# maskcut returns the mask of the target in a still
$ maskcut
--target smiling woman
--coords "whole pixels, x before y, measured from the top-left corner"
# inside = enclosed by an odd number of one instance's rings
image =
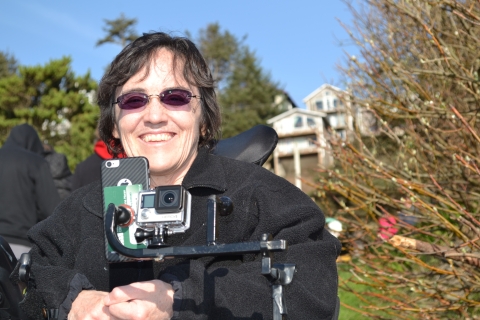
[[[149,160],[151,186],[182,185],[191,195],[191,227],[183,233],[169,237],[169,246],[202,245],[206,240],[207,199],[212,195],[229,197],[235,205],[228,217],[218,217],[218,243],[224,244],[259,240],[262,234],[269,233],[288,242],[288,251],[276,254],[276,262],[294,262],[297,270],[294,280],[289,285],[286,300],[294,319],[330,319],[334,314],[337,298],[337,283],[336,258],[340,251],[340,242],[324,229],[325,217],[318,207],[308,196],[284,179],[255,164],[234,160],[213,154],[220,128],[220,110],[216,100],[214,83],[206,63],[193,43],[185,38],[172,37],[164,33],[150,33],[142,36],[127,46],[115,59],[100,83],[98,97],[101,113],[99,128],[102,139],[115,155],[130,157],[143,156]],[[32,241],[32,276],[23,306],[30,316],[39,315],[38,306],[42,306],[60,319],[207,319],[271,318],[272,310],[270,282],[261,273],[262,255],[233,254],[216,257],[166,260],[162,262],[138,261],[109,264],[105,256],[101,183],[95,183],[80,189],[59,206],[51,218],[31,229],[29,236]]]
[[[163,48],[156,52],[151,62],[116,90],[118,96],[115,111],[115,128],[112,136],[120,141],[124,151],[128,156],[145,156],[149,160],[152,188],[159,185],[180,184],[197,155],[198,144],[202,131],[206,130],[205,125],[200,124],[202,113],[199,99],[191,99],[192,96],[199,96],[197,87],[191,85],[184,79],[179,65],[174,69],[173,62],[173,52]],[[162,91],[158,99],[147,99],[159,91]],[[143,96],[148,98],[140,103],[138,98]]]

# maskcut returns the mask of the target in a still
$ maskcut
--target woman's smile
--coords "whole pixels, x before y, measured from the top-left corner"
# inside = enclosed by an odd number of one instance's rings
[[[159,133],[155,134],[147,134],[140,136],[141,139],[146,142],[163,142],[171,140],[175,135],[176,134],[170,133]]]

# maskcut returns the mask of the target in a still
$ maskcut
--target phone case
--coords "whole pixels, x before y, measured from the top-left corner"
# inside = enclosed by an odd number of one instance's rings
[[[137,203],[138,199],[137,195],[139,191],[145,190],[149,189],[149,171],[148,160],[144,157],[129,157],[131,158],[113,159],[103,161],[101,169],[102,187],[102,191],[105,215],[107,208],[110,203],[114,203],[115,205],[126,204],[133,206]],[[141,244],[137,244],[133,237],[134,228],[123,228],[119,226],[117,229],[117,235],[122,243],[126,246],[132,248],[140,248],[145,247]],[[113,251],[105,236],[105,249],[107,260],[112,263],[117,262],[131,261],[132,259],[121,255]]]
[[[141,184],[144,190],[149,189],[149,167],[147,158],[143,157],[128,157],[130,158],[112,159],[103,161],[101,171],[102,188],[114,186]]]

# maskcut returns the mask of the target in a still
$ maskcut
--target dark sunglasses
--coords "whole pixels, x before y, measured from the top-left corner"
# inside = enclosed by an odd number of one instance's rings
[[[149,103],[150,97],[154,96],[158,96],[161,102],[169,106],[178,107],[186,105],[191,102],[191,98],[200,98],[200,96],[194,95],[190,92],[186,90],[180,89],[173,89],[169,90],[165,90],[159,94],[146,95],[148,94],[135,92],[125,94],[118,97],[116,102],[112,104],[118,104],[120,108],[126,110],[130,110],[137,109],[143,107]]]

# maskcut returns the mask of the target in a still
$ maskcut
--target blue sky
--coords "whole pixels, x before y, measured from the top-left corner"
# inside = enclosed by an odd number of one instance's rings
[[[245,44],[254,50],[261,64],[292,98],[299,107],[304,107],[302,99],[326,82],[343,87],[337,66],[344,58],[346,52],[353,52],[356,48],[344,44],[350,43],[346,33],[337,20],[349,25],[351,17],[346,5],[340,0],[255,0],[213,0],[195,1],[191,0],[175,1],[150,0],[134,1],[119,0],[115,1],[27,0],[0,0],[0,50],[13,54],[22,65],[42,65],[50,60],[68,56],[72,58],[73,70],[78,74],[85,74],[89,69],[94,79],[99,80],[105,67],[120,50],[119,46],[107,44],[99,47],[95,46],[96,41],[106,35],[102,30],[104,19],[117,19],[123,12],[127,18],[137,18],[136,30],[140,33],[154,30],[172,32],[177,35],[185,35],[186,29],[195,36],[210,23],[218,22],[223,30],[227,30],[240,38],[246,35]]]

